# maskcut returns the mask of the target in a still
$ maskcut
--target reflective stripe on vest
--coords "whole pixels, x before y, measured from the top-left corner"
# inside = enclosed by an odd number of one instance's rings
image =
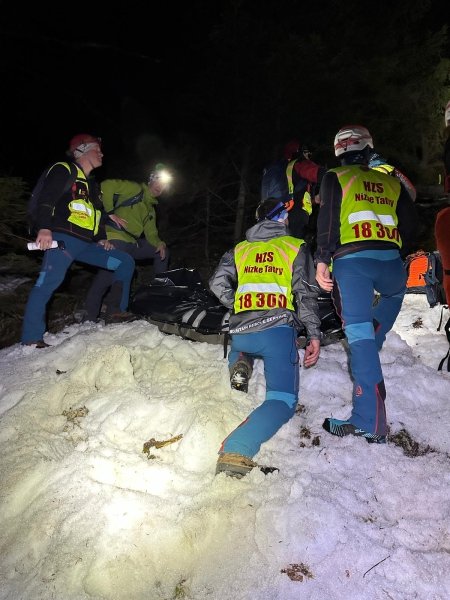
[[[295,159],[288,162],[286,169],[286,173],[288,185],[289,197],[289,201],[294,201],[294,192],[295,192],[293,180],[293,172],[294,166],[298,159]],[[308,189],[304,193],[302,200],[302,207],[309,216],[312,212],[312,202],[311,195]]]
[[[384,164],[380,164],[372,168],[386,174],[391,175],[392,175],[393,172],[395,167],[386,163],[382,163]]]
[[[72,199],[69,204],[68,207],[70,214],[67,220],[71,223],[81,228],[93,231],[95,236],[98,232],[101,214],[101,212],[94,207],[88,196],[89,192],[89,187],[83,170],[77,165],[76,189],[73,193]],[[79,195],[84,192],[86,197]]]
[[[293,174],[293,170],[294,166],[297,161],[296,159],[289,161],[286,168],[286,174],[288,185],[289,196],[289,200],[293,200],[294,198],[294,191]]]
[[[391,241],[401,248],[401,240],[397,225],[398,221],[396,210],[401,188],[398,180],[372,169],[365,168],[360,165],[352,165],[330,169],[337,175],[342,191],[342,200],[340,216],[340,234],[341,244],[363,241]]]
[[[234,309],[235,313],[250,310],[268,310],[276,308],[285,308],[289,310],[294,310],[292,291],[292,273],[294,261],[304,241],[290,236],[284,236],[265,241],[250,242],[246,241],[239,243],[235,249],[235,261],[238,277],[238,284],[235,296]]]

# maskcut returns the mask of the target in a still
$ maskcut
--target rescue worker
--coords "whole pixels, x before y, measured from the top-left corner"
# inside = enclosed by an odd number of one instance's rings
[[[303,363],[304,367],[310,367],[318,361],[320,349],[320,322],[317,298],[319,291],[315,278],[312,256],[304,241],[290,236],[287,227],[288,214],[285,204],[277,199],[270,198],[261,202],[257,209],[257,223],[247,231],[245,240],[223,255],[209,282],[211,290],[225,306],[232,311],[229,323],[231,342],[229,361],[231,387],[246,392],[251,372],[251,365],[254,357],[263,358],[266,383],[266,394],[264,402],[249,415],[224,441],[219,451],[216,474],[224,471],[230,476],[241,477],[257,465],[252,459],[263,443],[270,439],[294,414],[298,399],[299,387],[299,368],[296,342],[297,328],[303,323],[309,333]]]
[[[330,170],[324,176],[320,190],[320,208],[318,220],[317,249],[315,253],[316,279],[322,288],[332,292],[337,312],[341,318],[348,343],[353,384],[353,407],[349,419],[326,418],[323,424],[325,430],[336,436],[356,435],[364,437],[368,442],[385,443],[388,429],[385,408],[386,390],[379,356],[379,352],[400,311],[406,288],[406,274],[401,253],[408,254],[409,247],[413,247],[417,226],[417,218],[413,201],[398,179],[368,167],[369,153],[373,146],[372,138],[367,128],[357,125],[348,125],[339,130],[334,139],[335,155],[341,160],[341,166]],[[375,292],[379,294],[379,301],[374,304]],[[333,260],[332,281],[329,268]]]
[[[72,163],[64,162],[55,163],[47,172],[38,201],[36,223],[37,234],[35,242],[44,253],[41,272],[29,296],[25,311],[21,340],[22,344],[43,348],[49,345],[43,340],[46,327],[46,306],[56,289],[61,285],[70,266],[75,261],[107,269],[112,272],[111,276],[118,284],[120,291],[120,310],[125,313],[128,305],[130,286],[134,270],[134,261],[132,257],[114,248],[112,244],[105,239],[96,240],[102,237],[102,223],[109,219],[102,210],[95,183],[89,176],[94,169],[101,166],[103,157],[100,139],[88,134],[78,134],[70,141],[68,153]],[[66,185],[74,165],[77,177],[71,187]],[[108,217],[121,226],[123,222],[118,216]],[[59,242],[60,247],[52,248],[53,241]]]
[[[165,243],[159,237],[156,220],[155,208],[162,193],[166,191],[171,180],[171,176],[162,164],[158,164],[150,173],[147,182],[138,183],[132,180],[110,179],[103,181],[101,185],[103,206],[106,212],[120,217],[123,221],[124,226],[117,226],[114,222],[106,227],[107,239],[117,248],[131,256],[136,260],[153,259],[153,270],[155,275],[168,270],[169,252]],[[105,299],[106,310],[105,319],[106,323],[120,322],[120,292],[113,283],[113,277],[110,271],[100,270],[95,277],[87,294],[85,304],[85,320],[95,321],[98,317],[105,293],[111,288]]]
[[[285,145],[283,153],[284,159],[265,169],[263,176],[261,191],[261,201],[271,196],[285,202],[290,202],[289,215],[289,229],[290,235],[312,242],[315,237],[315,221],[316,217],[315,200],[321,181],[326,169],[311,160],[312,153],[307,146],[302,146],[299,140],[293,139]],[[271,179],[278,179],[280,173],[284,181],[278,182]]]

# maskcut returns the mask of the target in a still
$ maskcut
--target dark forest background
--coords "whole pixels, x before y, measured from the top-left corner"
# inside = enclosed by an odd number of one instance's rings
[[[313,6],[291,0],[207,2],[196,0],[181,8],[158,7],[142,2],[131,2],[118,13],[104,7],[73,6],[70,18],[53,1],[31,7],[25,15],[22,7],[1,2],[0,61],[2,118],[0,152],[0,273],[27,273],[32,279],[22,286],[25,298],[40,264],[39,253],[27,253],[25,207],[31,188],[46,165],[62,158],[72,135],[85,131],[103,137],[104,166],[95,172],[97,178],[130,177],[145,180],[151,164],[163,161],[174,174],[173,188],[159,202],[159,231],[171,250],[173,267],[198,268],[205,280],[223,252],[239,240],[254,221],[263,167],[280,156],[285,142],[294,137],[313,149],[313,160],[330,168],[337,165],[333,151],[334,134],[344,124],[359,123],[371,130],[377,150],[407,174],[419,190],[418,205],[422,210],[420,245],[432,250],[435,208],[447,200],[442,194],[444,127],[444,108],[450,97],[450,51],[446,14],[432,1],[399,0],[395,2],[324,1]],[[75,266],[50,308],[59,302],[72,310],[91,271]],[[3,310],[3,319],[20,321],[24,300],[16,295]],[[148,272],[141,266],[136,286]],[[17,341],[12,333],[7,342]]]

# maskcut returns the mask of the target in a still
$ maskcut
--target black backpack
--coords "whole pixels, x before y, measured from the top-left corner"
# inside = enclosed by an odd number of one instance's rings
[[[425,252],[420,250],[415,253],[410,255],[406,258],[404,263],[408,276],[406,293],[422,294],[426,294],[430,308],[439,304],[446,304],[445,294],[443,284],[443,269],[441,257],[439,251]]]
[[[261,201],[265,200],[268,198],[276,198],[284,201],[288,201],[289,195],[288,182],[286,173],[286,169],[288,164],[288,160],[279,160],[264,168],[262,177],[261,190]]]
[[[287,167],[291,161],[285,159],[281,159],[265,167],[263,171],[261,186],[261,201],[271,198],[275,198],[285,202],[289,200],[291,196],[289,188],[287,173]],[[305,180],[298,176],[293,165],[292,174],[292,182],[294,187],[293,194],[294,198],[303,198],[304,194],[307,190],[315,195],[314,191],[309,189],[310,184]]]
[[[31,234],[35,231],[39,199],[45,180],[52,167],[56,164],[67,164],[70,168],[70,175],[67,180],[63,190],[63,194],[69,191],[76,180],[77,176],[77,167],[71,162],[61,163],[54,163],[50,165],[43,171],[35,185],[28,201],[26,210],[29,233]]]

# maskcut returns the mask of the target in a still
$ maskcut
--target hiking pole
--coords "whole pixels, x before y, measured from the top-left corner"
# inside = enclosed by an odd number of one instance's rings
[[[442,370],[446,360],[447,358],[447,371],[449,371],[450,373],[450,346],[449,349],[446,354],[442,359],[439,364],[437,370],[440,371]],[[450,345],[450,318],[449,318],[444,328],[448,340]]]

